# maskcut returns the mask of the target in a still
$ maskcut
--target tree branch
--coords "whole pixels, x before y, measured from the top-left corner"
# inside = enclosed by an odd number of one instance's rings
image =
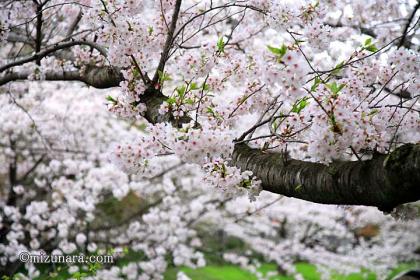
[[[237,144],[232,155],[232,163],[243,170],[249,170],[262,181],[263,189],[272,192],[309,201],[326,204],[375,206],[384,211],[390,211],[399,204],[420,200],[420,144],[407,144],[398,148],[389,155],[379,155],[370,160],[360,161],[333,162],[329,165],[284,158],[285,155],[277,153],[265,153],[257,149],[252,149],[243,144]]]
[[[163,72],[166,62],[168,59],[170,50],[172,46],[173,42],[174,34],[176,27],[181,6],[182,0],[176,0],[176,1],[172,18],[163,50],[161,56],[158,66],[153,78],[153,84],[154,84],[158,81],[159,77],[159,72]]]
[[[73,33],[77,28],[78,25],[82,18],[83,14],[82,10],[80,9],[76,17],[72,22],[69,27],[66,34],[66,37],[71,37]]]
[[[411,24],[417,11],[420,7],[420,0],[418,0],[416,5],[413,10],[404,28],[401,39],[398,45],[398,48],[402,47],[405,43],[406,37],[409,31],[408,31]]]
[[[31,56],[14,61],[0,67],[0,73],[5,71],[6,70],[16,66],[22,65],[26,63],[39,60],[46,56],[59,50],[70,48],[70,47],[78,45],[86,45],[96,49],[103,55],[104,55],[106,58],[107,54],[106,50],[97,44],[92,42],[86,41],[69,41],[71,42],[66,42],[61,44],[57,44],[48,48],[44,49],[43,51],[37,52]]]
[[[42,39],[42,21],[43,23],[42,15],[43,17],[42,11],[43,5],[42,3],[38,3],[36,8],[37,14],[36,32],[35,45],[35,53],[39,53],[41,51]],[[36,59],[36,63],[37,65],[41,65],[41,61],[42,57],[37,57]]]
[[[77,70],[73,71],[50,71],[45,73],[45,77],[42,81],[79,81],[93,87],[102,89],[107,88],[119,86],[119,82],[123,81],[123,77],[119,69],[114,67],[108,66],[101,67],[91,66],[86,66],[86,68],[82,71]],[[31,71],[23,71],[21,72],[13,72],[7,73],[0,77],[0,86],[12,81],[27,80],[32,73]]]

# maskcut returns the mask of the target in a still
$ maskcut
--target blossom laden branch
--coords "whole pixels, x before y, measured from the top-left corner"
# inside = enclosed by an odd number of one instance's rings
[[[82,45],[86,45],[91,47],[97,50],[105,57],[107,56],[107,51],[101,46],[93,42],[81,40],[81,41],[77,40],[54,45],[36,53],[31,56],[14,61],[4,65],[0,67],[0,73],[1,73],[13,67],[22,65],[30,62],[39,60],[47,56],[60,50],[67,49],[74,46]]]

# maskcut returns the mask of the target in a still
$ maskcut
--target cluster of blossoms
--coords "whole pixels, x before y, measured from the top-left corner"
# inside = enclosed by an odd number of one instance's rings
[[[316,19],[325,17],[326,7],[318,3],[314,4],[307,1],[288,1],[282,2],[274,1],[270,1],[269,14],[267,18],[270,25],[275,29],[279,30],[283,30],[294,27],[299,24],[307,25],[313,22]]]
[[[394,90],[400,90],[413,93],[413,94],[417,92],[420,86],[420,81],[416,75],[419,71],[420,57],[413,52],[405,49],[399,49],[391,53],[389,58],[388,63],[393,66],[392,71],[397,72],[394,79],[390,78],[384,82],[388,82],[388,86]]]
[[[236,196],[245,193],[248,189],[248,195],[251,201],[255,201],[261,190],[261,182],[256,177],[252,177],[252,171],[247,171],[241,172],[239,168],[228,166],[227,163],[222,159],[216,159],[211,162],[205,165],[204,168],[206,172],[204,179],[204,181],[217,188],[222,190],[227,196]]]
[[[95,27],[100,24],[103,27],[96,33],[99,42],[108,46],[108,58],[113,66],[124,67],[128,67],[132,65],[133,61],[132,57],[135,57],[136,63],[141,67],[142,71],[147,71],[157,63],[156,59],[160,50],[164,43],[164,31],[166,27],[160,8],[150,3],[132,3],[132,1],[113,1],[105,4],[94,1],[90,1],[91,8],[86,9],[88,19],[85,24]],[[131,7],[136,5],[136,8]]]
[[[309,68],[305,62],[304,58],[301,53],[297,50],[288,51],[283,57],[282,61],[286,67],[282,69],[284,76],[282,77],[284,86],[290,96],[292,100],[295,100],[302,96],[302,95],[306,93],[302,90],[302,87],[305,83],[305,77],[309,71]]]
[[[179,70],[182,75],[188,79],[188,77],[201,77],[206,75],[215,67],[216,57],[214,57],[214,45],[209,43],[204,43],[206,44],[201,43],[201,47],[199,52],[195,52],[191,53],[188,52],[184,54],[179,56]]]
[[[332,28],[324,24],[321,20],[317,19],[312,22],[306,29],[304,34],[307,39],[308,42],[310,42],[312,49],[315,51],[321,52],[328,48],[331,41],[331,36]]]
[[[176,129],[169,125],[163,124],[149,127],[146,131],[147,135],[143,136],[140,140],[134,144],[118,145],[112,154],[113,162],[127,172],[148,177],[153,177],[156,173],[156,167],[161,163],[155,159],[158,154],[164,155],[173,154],[184,162],[202,165],[206,173],[203,181],[218,189],[222,189],[225,195],[236,195],[245,193],[247,190],[251,200],[255,200],[255,195],[258,195],[261,190],[260,181],[252,176],[252,172],[248,171],[241,172],[238,168],[229,166],[220,156],[228,157],[232,153],[233,145],[226,145],[229,141],[225,138],[231,138],[231,136],[218,129],[194,129],[194,123],[184,124],[182,129]],[[177,139],[171,143],[170,139]]]
[[[182,3],[169,57],[158,84],[153,86],[169,98],[160,105],[159,113],[180,120],[191,116],[201,125],[196,134],[213,134],[228,135],[219,137],[214,146],[228,147],[223,154],[226,161],[233,146],[231,134],[237,136],[248,126],[258,121],[261,116],[273,116],[281,125],[277,128],[262,126],[254,131],[254,136],[272,135],[255,141],[250,141],[250,145],[267,146],[274,151],[284,149],[285,143],[292,140],[296,143],[287,145],[295,157],[327,162],[335,158],[348,157],[350,147],[357,152],[376,149],[383,152],[402,142],[417,142],[417,134],[411,132],[417,125],[414,101],[404,102],[397,110],[389,92],[416,92],[419,83],[416,77],[418,57],[410,51],[400,49],[382,57],[373,56],[363,59],[372,53],[374,43],[369,43],[360,50],[357,30],[349,31],[352,21],[377,15],[371,2],[365,10],[360,3],[346,4],[334,1],[330,3],[261,1],[250,1],[244,5],[223,6],[222,1],[214,2],[212,8],[206,3],[191,3],[187,1]],[[120,84],[121,94],[109,97],[108,107],[111,111],[126,119],[139,119],[148,110],[142,101],[147,82],[157,68],[176,1],[137,4],[132,1],[113,1],[109,3],[97,3],[93,1],[80,1],[84,15],[79,28],[94,29],[96,43],[104,45],[109,57],[100,60],[98,51],[76,46],[72,51],[77,61],[74,65],[63,64],[69,70],[89,68],[85,64],[99,66],[109,63],[122,69],[123,80]],[[194,131],[191,135],[156,124],[153,129],[165,135],[164,143],[170,150],[161,147],[139,162],[128,158],[126,163],[142,164],[163,151],[182,155],[185,162],[205,164],[209,153],[214,159],[222,153],[207,148],[212,142],[200,144]],[[381,1],[375,4],[385,9],[390,18],[401,17],[410,6],[389,4]],[[48,71],[58,65],[54,58],[42,59],[42,67],[34,66],[34,79],[43,79]],[[333,84],[344,87],[334,93],[327,87]],[[77,17],[77,9],[69,4],[66,10]],[[7,20],[19,24],[19,17],[6,16]],[[337,49],[339,42],[349,46],[346,50]],[[338,65],[343,66],[333,73],[324,70],[332,69]],[[58,34],[50,39],[56,42],[63,37]],[[315,77],[322,80],[312,89]],[[317,55],[321,51],[326,59],[320,60]],[[344,37],[342,29],[354,36]],[[298,126],[292,118],[298,118],[301,122]],[[340,19],[336,16],[340,11],[344,14]],[[374,101],[366,95],[377,96]],[[296,104],[303,107],[296,111]],[[218,26],[214,32],[210,26]],[[224,33],[217,30],[231,30]],[[370,93],[370,86],[376,89]],[[211,140],[214,136],[204,136]],[[276,126],[275,121],[269,123]]]
[[[116,99],[111,96],[108,97],[108,104],[109,110],[117,115],[122,118],[129,119],[133,119],[140,118],[142,114],[146,111],[146,106],[140,102],[140,96],[145,92],[145,87],[143,83],[139,78],[140,73],[137,69],[131,68],[130,69],[122,72],[125,80],[120,83],[121,92]]]
[[[191,163],[202,164],[212,159],[223,155],[227,156],[231,154],[232,150],[232,145],[227,144],[232,136],[221,130],[215,129],[202,130],[193,128],[195,124],[192,123],[188,124],[184,124],[182,129],[177,129],[168,124],[161,124],[149,127],[146,131],[147,134],[137,143],[133,145],[128,144],[123,146],[119,145],[114,154],[117,158],[121,158],[129,165],[140,165],[145,161],[162,154],[176,154],[183,162]],[[138,174],[142,171],[137,170]]]

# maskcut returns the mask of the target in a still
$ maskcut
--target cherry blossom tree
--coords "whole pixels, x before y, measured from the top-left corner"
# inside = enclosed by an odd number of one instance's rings
[[[4,1],[0,4],[1,52],[0,79],[2,104],[7,104],[2,129],[8,137],[4,143],[2,174],[8,174],[10,186],[5,202],[2,238],[9,238],[5,262],[14,262],[12,255],[20,248],[42,248],[37,232],[53,226],[50,239],[42,237],[46,243],[61,231],[59,249],[66,254],[77,249],[76,244],[105,243],[112,237],[120,248],[128,244],[144,251],[148,259],[140,263],[144,279],[157,277],[167,268],[163,256],[170,250],[176,265],[204,266],[202,254],[192,248],[200,242],[191,226],[203,213],[220,215],[232,229],[230,233],[245,241],[254,250],[292,274],[291,262],[302,259],[325,265],[313,255],[313,244],[330,234],[329,226],[319,236],[310,232],[317,228],[311,217],[323,214],[333,229],[342,228],[343,244],[320,244],[327,259],[355,268],[362,258],[335,258],[339,251],[357,247],[362,252],[381,258],[377,250],[360,243],[353,233],[367,220],[358,221],[360,215],[357,206],[350,216],[351,226],[343,216],[346,211],[329,206],[317,212],[308,204],[301,204],[305,215],[301,223],[311,225],[305,235],[293,234],[293,225],[289,232],[294,238],[274,246],[281,236],[273,233],[272,228],[282,228],[281,222],[269,215],[288,214],[288,203],[268,208],[260,218],[250,217],[253,221],[248,231],[260,231],[259,225],[270,224],[262,245],[254,235],[235,230],[236,218],[230,219],[229,200],[235,200],[234,205],[250,205],[241,196],[246,193],[251,201],[264,204],[278,194],[324,204],[374,206],[388,213],[401,204],[420,200],[420,157],[418,1],[286,1],[264,0],[211,1],[176,0],[144,1],[35,0],[30,1]],[[149,227],[143,228],[127,219],[127,226],[113,229],[103,225],[105,232],[95,243],[83,232],[94,217],[95,206],[108,191],[121,200],[130,190],[153,205],[153,198],[162,203],[137,216]],[[120,123],[105,116],[100,102],[85,104],[87,98],[74,92],[81,89],[81,84],[108,91],[107,97],[102,99],[110,111],[126,121]],[[404,258],[400,252],[413,247],[411,235],[408,242],[396,241],[394,256],[386,265]],[[29,176],[40,190],[26,193],[23,186]],[[186,183],[167,179],[183,172],[194,178]],[[170,163],[189,167],[160,175]],[[61,120],[69,135],[63,137],[52,117]],[[156,253],[152,244],[163,241],[168,236],[175,237],[162,244],[162,250]],[[165,181],[153,190],[144,186],[157,179]],[[391,239],[380,233],[375,241],[380,246]],[[118,275],[120,270],[102,270],[105,278]],[[10,241],[23,239],[25,231],[30,237],[26,245]],[[79,219],[68,219],[63,227],[59,218],[76,216],[81,211]],[[268,198],[256,198],[262,189],[271,193]],[[407,235],[418,227],[418,222],[407,225]],[[160,226],[174,230],[166,235],[155,234],[163,230]],[[391,226],[395,221],[384,218],[380,223]],[[145,123],[144,133],[135,128],[140,123]],[[226,254],[226,260],[236,260],[235,255]],[[406,259],[413,259],[412,250],[407,251]],[[292,248],[283,255],[278,253],[283,248]],[[119,169],[107,163],[109,156]],[[36,91],[37,84],[50,88]],[[245,258],[241,264],[249,267],[249,259]],[[78,191],[65,191],[70,185]],[[38,104],[47,99],[45,108]],[[76,109],[84,113],[71,115]],[[41,192],[42,202],[35,199]],[[187,232],[176,232],[177,226]],[[46,210],[51,216],[41,216]],[[299,242],[303,248],[293,246]]]
[[[386,1],[354,2],[329,1],[325,3],[299,1],[280,3],[276,1],[178,1],[137,2],[133,1],[78,1],[70,3],[58,1],[6,1],[2,3],[3,62],[1,84],[19,80],[44,80],[79,81],[98,88],[120,87],[120,94],[108,97],[110,110],[125,118],[146,118],[153,136],[122,145],[114,151],[126,169],[141,173],[145,164],[160,153],[177,154],[183,161],[200,165],[208,172],[208,180],[223,190],[239,185],[255,194],[260,186],[269,191],[320,203],[372,205],[389,212],[397,205],[418,199],[418,143],[419,138],[418,97],[417,12],[419,3],[390,3]],[[131,144],[136,151],[132,156],[128,150]],[[240,180],[239,172],[247,172]]]
[[[128,175],[110,163],[108,149],[119,142],[122,137],[128,141],[147,136],[141,122],[128,122],[115,119],[102,107],[106,93],[73,85],[32,82],[7,86],[2,93],[0,103],[1,134],[0,151],[2,166],[0,173],[2,179],[0,245],[2,274],[11,275],[18,272],[21,279],[30,279],[46,277],[36,264],[23,263],[18,260],[20,252],[59,254],[113,254],[116,260],[123,258],[132,251],[142,255],[139,259],[131,259],[126,265],[105,264],[89,274],[90,267],[73,264],[61,268],[74,278],[84,275],[93,279],[160,279],[170,265],[200,267],[206,264],[206,254],[215,254],[226,261],[243,267],[262,279],[281,273],[300,277],[293,263],[304,261],[316,264],[327,280],[332,269],[345,273],[356,272],[363,268],[376,272],[378,276],[386,276],[391,268],[401,263],[419,260],[415,252],[420,241],[417,233],[420,228],[419,220],[400,221],[384,214],[372,207],[347,207],[325,206],[264,192],[252,203],[246,195],[238,196],[236,192],[228,194],[211,188],[213,181],[207,182],[209,178],[197,165],[183,163],[177,156],[162,155],[159,161],[151,161],[147,167],[148,179],[137,175]],[[241,242],[242,246],[213,248],[206,243],[217,235],[217,242],[226,243],[226,238],[235,238]],[[263,275],[259,269],[262,260],[276,264],[279,268]],[[51,268],[49,276],[53,277],[58,272]]]

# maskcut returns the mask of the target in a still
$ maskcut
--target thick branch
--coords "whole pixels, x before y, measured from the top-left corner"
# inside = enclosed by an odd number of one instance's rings
[[[43,6],[42,4],[38,4],[37,7],[37,20],[36,29],[35,48],[35,53],[39,53],[41,51],[42,39],[42,21],[43,23],[42,15],[43,17],[42,10]],[[36,63],[37,65],[41,65],[41,61],[42,57],[37,57],[36,59]]]
[[[186,115],[180,118],[176,119],[169,113],[163,115],[159,113],[159,109],[161,104],[168,99],[168,98],[159,91],[152,87],[145,91],[144,95],[141,96],[141,100],[146,106],[147,110],[144,115],[144,118],[149,122],[154,124],[164,122],[170,122],[173,126],[180,127],[184,123],[188,123],[192,121],[192,119]]]
[[[326,204],[353,205],[362,205],[375,206],[384,211],[389,211],[399,204],[420,200],[420,144],[407,144],[397,149],[389,155],[379,155],[370,160],[361,161],[334,162],[329,165],[290,159],[285,159],[282,154],[272,153],[265,153],[257,149],[252,149],[243,144],[237,144],[231,160],[239,169],[252,171],[262,182],[264,190],[309,201]]]
[[[87,66],[83,72],[77,70],[75,71],[50,71],[45,73],[45,78],[42,80],[51,81],[78,81],[83,82],[87,84],[96,88],[107,88],[119,86],[119,84],[123,79],[122,75],[119,69],[113,67],[107,66],[103,67]],[[32,73],[31,71],[25,71],[21,72],[13,72],[0,76],[0,86],[12,81],[27,80]]]
[[[22,65],[29,62],[36,61],[37,61],[55,52],[60,50],[69,48],[73,46],[80,45],[86,45],[96,49],[103,55],[104,55],[106,58],[107,54],[106,50],[97,44],[92,42],[86,41],[69,41],[71,42],[66,42],[61,44],[57,44],[51,47],[44,49],[43,51],[37,52],[31,56],[14,61],[0,67],[0,73],[5,71],[6,70],[16,66]]]

